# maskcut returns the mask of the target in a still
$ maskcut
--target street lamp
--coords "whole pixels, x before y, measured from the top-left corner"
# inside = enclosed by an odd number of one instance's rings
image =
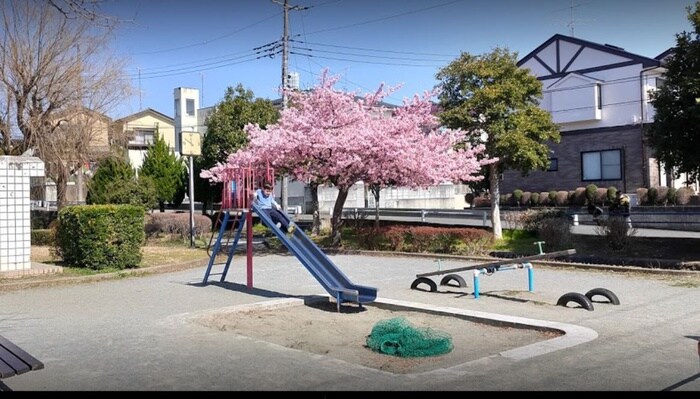
[[[182,149],[181,154],[189,156],[189,193],[190,215],[190,241],[191,247],[195,247],[194,236],[195,227],[194,218],[194,176],[193,157],[201,154],[201,137],[199,133],[194,131],[192,132],[182,132]]]

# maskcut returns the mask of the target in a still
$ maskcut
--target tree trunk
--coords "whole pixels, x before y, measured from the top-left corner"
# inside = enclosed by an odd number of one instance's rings
[[[372,193],[375,199],[375,218],[374,229],[378,229],[380,225],[379,216],[379,209],[380,195],[381,187],[377,186],[373,186],[372,189]]]
[[[66,204],[67,184],[68,180],[68,176],[67,167],[60,165],[57,169],[55,175],[56,192],[56,196],[57,210],[60,211]]]
[[[158,202],[159,210],[161,213],[165,212],[165,202],[161,201]]]
[[[339,191],[334,207],[333,212],[331,219],[331,247],[337,247],[341,246],[341,236],[343,224],[342,213],[343,208],[349,193],[349,187],[344,186],[342,187],[338,187]]]
[[[490,192],[491,198],[491,217],[493,234],[495,239],[502,239],[502,230],[501,225],[499,204],[500,200],[499,182],[498,173],[498,163],[493,163],[489,165]]]
[[[312,224],[312,235],[316,236],[320,234],[321,226],[319,207],[318,192],[318,183],[310,183],[309,186],[311,193],[312,202],[311,206],[311,210],[313,215]]]

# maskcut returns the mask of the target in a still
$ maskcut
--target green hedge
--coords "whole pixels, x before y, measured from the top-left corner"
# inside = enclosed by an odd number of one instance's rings
[[[142,257],[141,247],[145,240],[144,225],[144,219],[145,211],[143,207],[131,205],[80,205],[62,208],[58,216],[58,226],[56,234],[56,245],[57,253],[67,265],[94,269],[113,268],[120,269],[138,267]]]
[[[54,235],[55,231],[52,229],[35,229],[31,231],[31,244],[38,246],[51,246],[55,244]]]

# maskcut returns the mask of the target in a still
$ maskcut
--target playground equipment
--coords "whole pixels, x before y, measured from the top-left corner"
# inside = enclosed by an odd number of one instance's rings
[[[356,303],[360,305],[374,301],[377,296],[377,288],[353,284],[309,237],[299,228],[294,229],[293,233],[289,236],[274,223],[268,214],[257,207],[253,201],[255,189],[262,186],[263,181],[274,181],[274,170],[270,167],[259,169],[249,168],[229,168],[223,177],[224,189],[222,194],[221,221],[217,237],[212,249],[208,252],[210,257],[203,281],[204,286],[208,283],[215,260],[223,245],[228,245],[226,261],[219,281],[224,282],[244,228],[246,229],[247,288],[253,288],[252,243],[253,212],[257,215],[261,222],[272,231],[285,247],[289,250],[336,301],[338,312],[342,303]],[[232,232],[226,232],[229,221],[233,216]],[[233,242],[229,242],[232,235],[233,232]]]
[[[618,298],[613,292],[608,289],[602,288],[595,288],[590,290],[585,294],[574,292],[566,293],[559,298],[557,305],[566,307],[571,302],[576,303],[586,310],[590,311],[594,311],[593,300],[594,296],[604,296],[612,305],[619,305],[620,303]]]
[[[530,261],[535,260],[561,256],[569,256],[576,253],[575,249],[568,250],[558,251],[517,258],[510,260],[503,260],[462,267],[419,274],[418,273],[410,289],[418,289],[422,284],[426,284],[429,288],[429,292],[437,292],[437,285],[429,277],[439,275],[447,275],[441,280],[441,285],[446,285],[452,281],[457,281],[461,287],[466,286],[465,280],[458,275],[453,273],[461,271],[473,270],[474,293],[475,300],[479,298],[480,291],[479,277],[482,275],[491,276],[497,271],[513,270],[524,268],[528,268],[528,287],[529,291],[534,291],[534,272],[533,267]]]

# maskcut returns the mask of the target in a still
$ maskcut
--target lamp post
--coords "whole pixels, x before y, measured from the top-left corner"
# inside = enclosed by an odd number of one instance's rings
[[[189,200],[190,210],[190,242],[191,248],[195,246],[194,234],[195,230],[194,213],[194,176],[193,159],[193,155],[189,155],[189,194],[190,202]]]

